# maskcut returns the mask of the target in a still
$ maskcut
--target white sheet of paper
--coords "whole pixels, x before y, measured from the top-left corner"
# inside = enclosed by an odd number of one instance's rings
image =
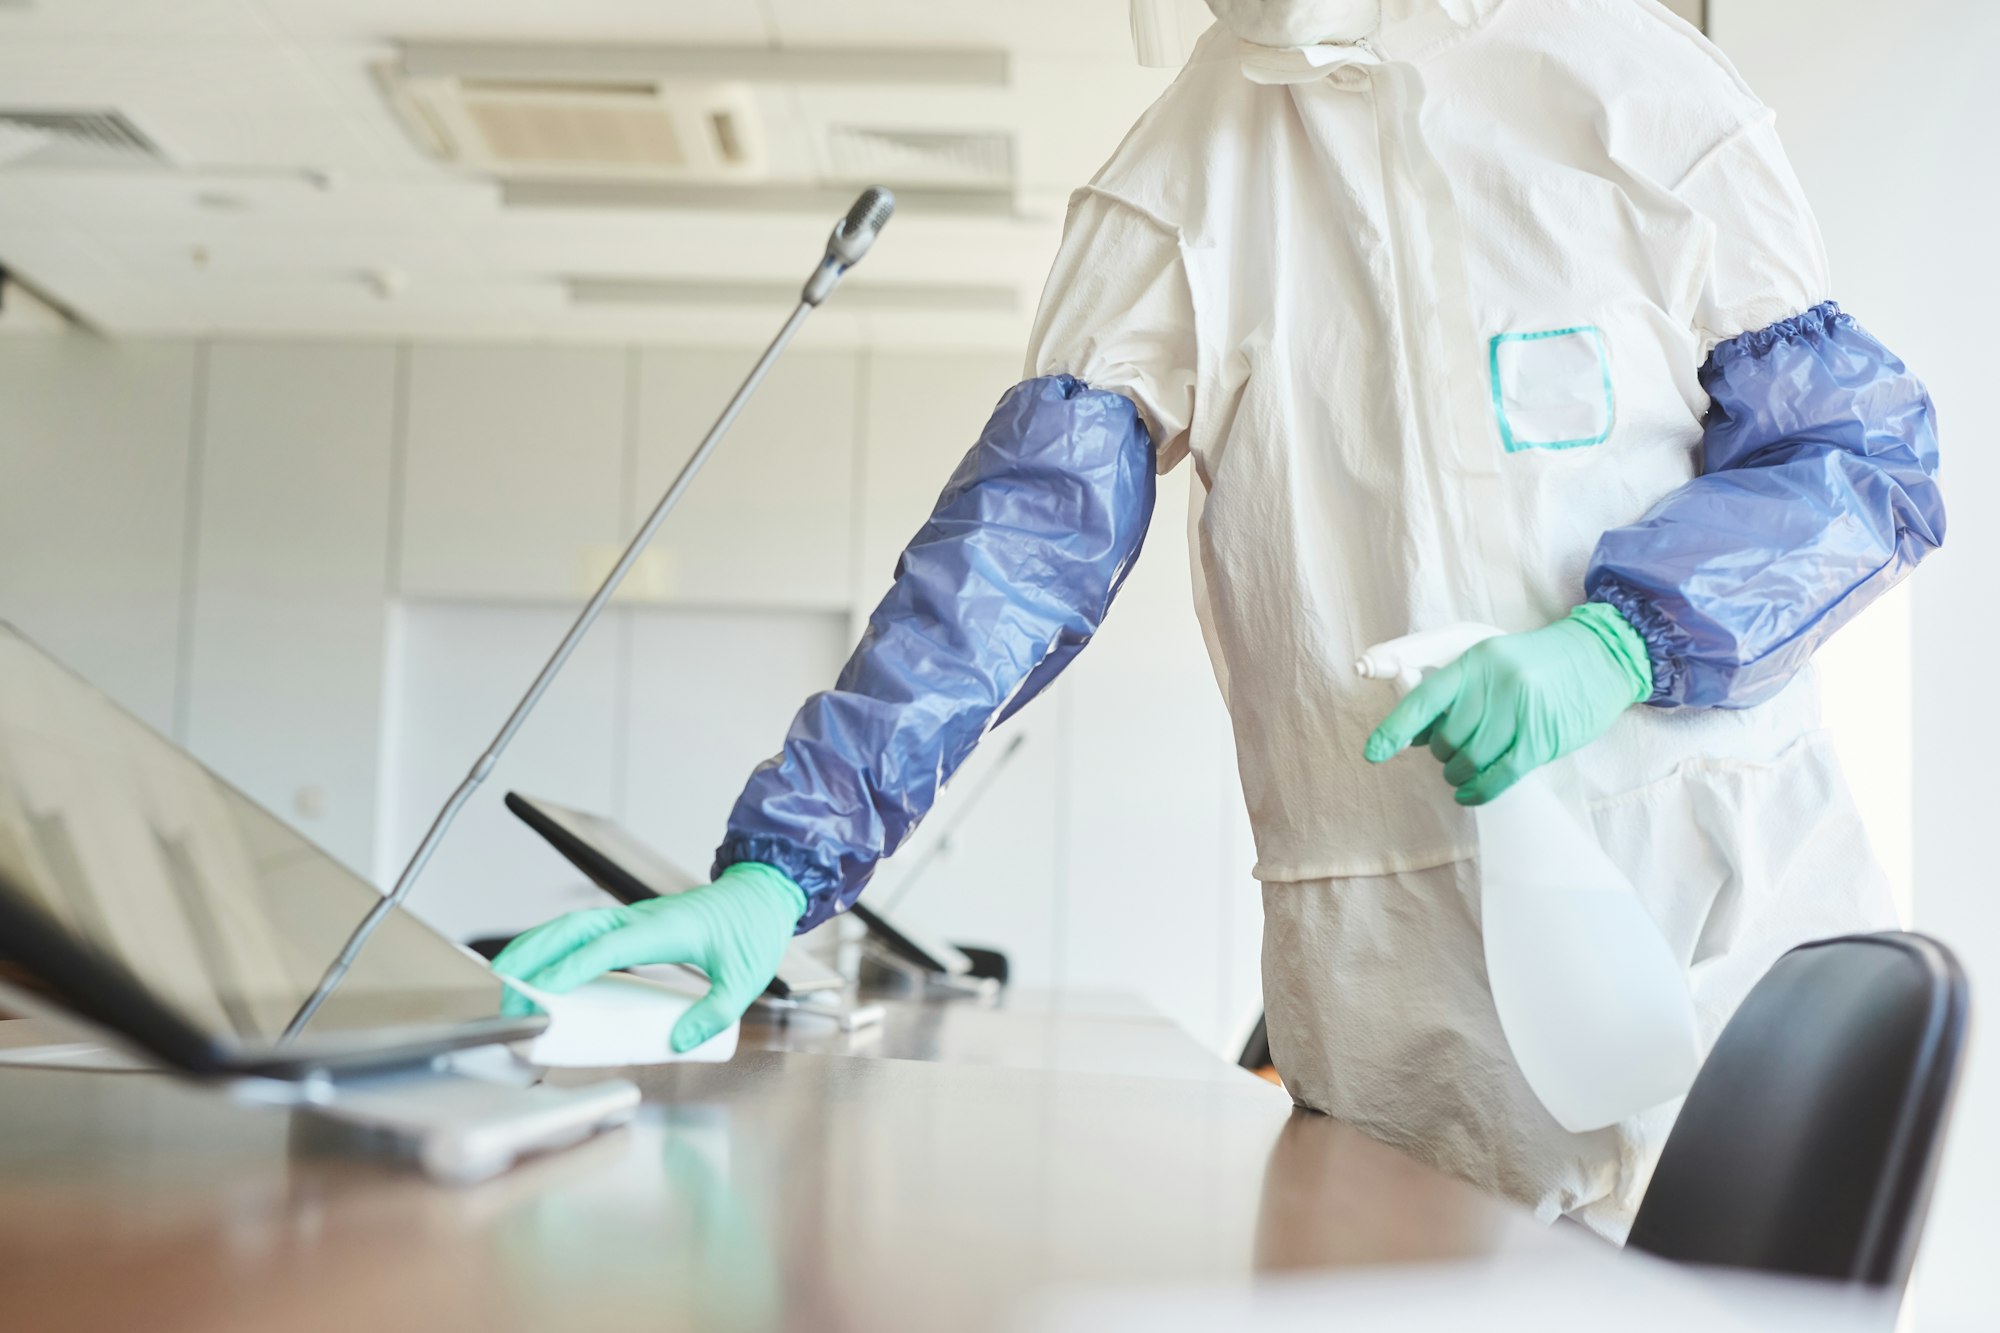
[[[734,1024],[693,1050],[680,1055],[671,1050],[670,1035],[677,1020],[702,996],[706,984],[690,976],[686,988],[613,972],[566,994],[552,994],[510,979],[505,983],[533,1001],[549,1015],[550,1025],[533,1043],[526,1058],[533,1064],[549,1067],[616,1067],[684,1061],[725,1062],[735,1054],[740,1025]]]

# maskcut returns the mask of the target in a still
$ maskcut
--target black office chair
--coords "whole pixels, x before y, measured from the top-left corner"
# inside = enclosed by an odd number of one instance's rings
[[[1962,1055],[1970,1005],[1964,973],[1948,949],[1923,935],[1889,933],[1825,940],[1789,951],[1757,984],[1722,1033],[1687,1097],[1630,1233],[1629,1245],[1668,1259],[1899,1288],[1906,1281],[1922,1228]]]

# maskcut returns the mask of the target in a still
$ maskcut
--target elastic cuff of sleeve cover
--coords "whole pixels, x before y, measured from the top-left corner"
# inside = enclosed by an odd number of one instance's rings
[[[802,934],[836,915],[840,909],[838,898],[839,880],[832,871],[819,865],[804,848],[781,839],[768,836],[731,834],[721,845],[711,871],[711,878],[720,876],[726,868],[753,863],[781,876],[802,895],[802,912],[794,933]]]
[[[1710,372],[1725,372],[1734,361],[1762,359],[1783,344],[1829,335],[1842,323],[1852,324],[1852,318],[1843,312],[1837,302],[1828,300],[1798,315],[1719,343],[1712,351],[1707,368]]]
[[[1657,706],[1674,707],[1681,701],[1680,685],[1683,673],[1681,653],[1675,646],[1684,637],[1678,625],[1644,598],[1613,582],[1606,582],[1591,591],[1589,605],[1603,605],[1615,613],[1627,632],[1637,640],[1646,662],[1645,671],[1649,688],[1638,701]]]
[[[1653,679],[1648,646],[1643,637],[1616,608],[1597,602],[1587,602],[1571,610],[1568,618],[1590,631],[1604,646],[1623,672],[1632,689],[1632,702],[1636,704],[1648,700],[1653,692]]]

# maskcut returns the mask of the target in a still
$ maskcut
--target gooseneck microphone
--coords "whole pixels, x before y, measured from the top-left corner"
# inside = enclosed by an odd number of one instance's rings
[[[870,187],[856,201],[831,234],[821,266],[808,281],[802,293],[802,304],[818,306],[837,284],[844,273],[868,253],[881,230],[893,215],[896,202],[891,191],[881,187]]]
[[[867,188],[833,230],[822,261],[803,287],[799,304],[757,362],[508,717],[498,733],[442,807],[393,887],[360,922],[307,1000],[289,1022],[279,1041],[290,1042],[302,1031],[349,970],[374,930],[406,899],[457,816],[488,775],[698,473],[811,311],[823,302],[850,269],[866,255],[894,211],[894,196],[887,188]]]

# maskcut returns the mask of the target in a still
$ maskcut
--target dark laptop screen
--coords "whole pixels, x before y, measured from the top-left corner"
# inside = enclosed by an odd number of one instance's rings
[[[378,894],[368,884],[8,628],[0,625],[0,891],[130,973],[143,987],[203,1032],[257,1045],[278,1037]],[[305,1032],[322,1036],[363,1028],[448,1025],[497,1015],[501,988],[483,966],[400,910],[391,914]],[[9,956],[10,972],[34,971],[32,958]],[[17,952],[0,938],[0,956]]]

